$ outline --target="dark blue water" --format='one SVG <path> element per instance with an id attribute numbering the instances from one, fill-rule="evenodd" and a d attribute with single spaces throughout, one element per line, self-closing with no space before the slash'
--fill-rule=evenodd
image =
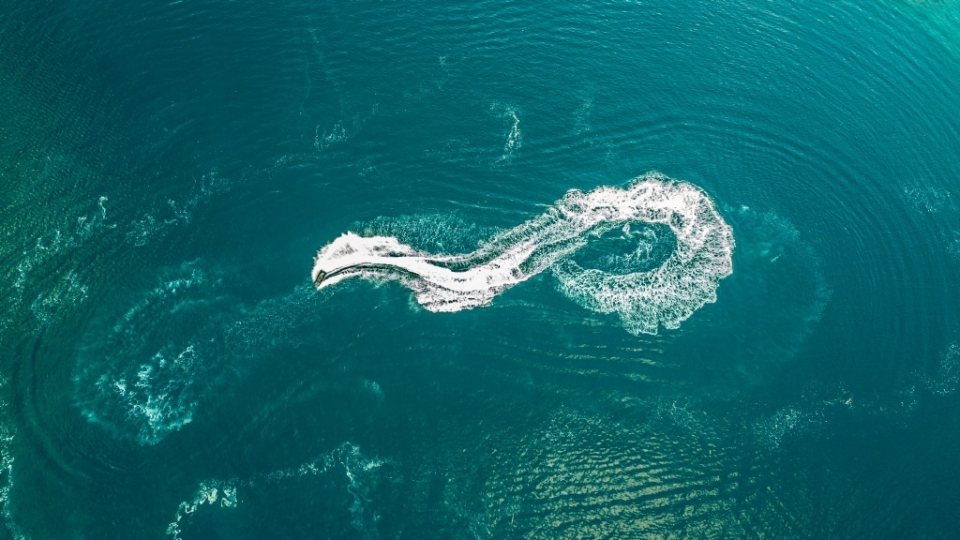
<path id="1" fill-rule="evenodd" d="M 960 480 L 960 5 L 956 1 L 736 2 L 497 3 L 89 2 L 5 0 L 0 9 L 0 512 L 5 538 L 957 538 Z M 648 273 L 668 263 L 683 243 L 662 225 L 641 223 L 584 237 L 588 246 L 499 294 L 485 307 L 442 313 L 423 308 L 401 276 L 346 280 L 318 291 L 310 284 L 314 255 L 344 232 L 394 237 L 422 253 L 448 255 L 474 252 L 552 209 L 570 189 L 625 188 L 651 170 L 703 190 L 733 234 L 732 273 L 677 327 L 642 331 L 570 294 L 561 281 L 564 266 Z"/>

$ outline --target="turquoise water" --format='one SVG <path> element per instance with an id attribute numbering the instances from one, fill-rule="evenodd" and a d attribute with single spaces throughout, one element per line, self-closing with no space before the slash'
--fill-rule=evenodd
<path id="1" fill-rule="evenodd" d="M 957 538 L 960 468 L 960 6 L 956 1 L 544 3 L 508 4 L 237 2 L 6 2 L 0 8 L 0 516 L 4 538 Z M 350 231 L 360 244 L 393 245 L 392 260 L 364 263 L 315 288 L 316 270 L 343 255 L 315 256 Z M 672 207 L 617 201 L 591 210 L 592 193 L 630 193 L 653 177 L 692 196 Z M 703 249 L 683 231 L 701 225 L 711 239 Z M 469 275 L 483 278 L 461 291 L 448 280 Z"/>

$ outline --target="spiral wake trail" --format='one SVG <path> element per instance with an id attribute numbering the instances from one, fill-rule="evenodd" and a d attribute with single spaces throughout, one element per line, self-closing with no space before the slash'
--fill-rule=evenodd
<path id="1" fill-rule="evenodd" d="M 399 281 L 413 291 L 419 304 L 431 312 L 450 312 L 489 305 L 498 294 L 548 269 L 552 269 L 564 294 L 592 311 L 617 314 L 626 329 L 633 334 L 656 334 L 660 326 L 675 329 L 705 303 L 715 302 L 718 282 L 732 273 L 733 234 L 709 197 L 698 187 L 654 173 L 636 179 L 628 188 L 602 187 L 586 193 L 572 190 L 542 215 L 492 238 L 475 252 L 459 255 L 435 255 L 418 251 L 392 237 L 364 237 L 348 232 L 318 251 L 311 277 L 319 290 L 352 277 Z M 661 265 L 651 270 L 618 273 L 579 266 L 570 256 L 604 233 L 619 227 L 628 233 L 631 223 L 665 225 L 676 238 L 676 247 Z"/>

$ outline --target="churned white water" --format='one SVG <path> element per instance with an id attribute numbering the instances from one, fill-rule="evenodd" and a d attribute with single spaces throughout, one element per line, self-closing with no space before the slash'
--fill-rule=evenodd
<path id="1" fill-rule="evenodd" d="M 559 290 L 582 306 L 600 313 L 617 314 L 628 332 L 655 334 L 659 326 L 674 329 L 707 302 L 714 302 L 719 281 L 732 273 L 733 233 L 709 197 L 699 187 L 652 172 L 635 180 L 626 188 L 602 186 L 586 193 L 572 189 L 545 213 L 514 228 L 498 234 L 472 253 L 454 255 L 425 253 L 400 242 L 397 238 L 384 236 L 364 237 L 349 231 L 322 248 L 316 256 L 312 277 L 319 290 L 351 277 L 379 280 L 396 280 L 413 291 L 418 303 L 431 312 L 451 312 L 488 305 L 501 292 L 550 268 L 557 279 Z M 636 271 L 615 272 L 580 267 L 571 256 L 590 242 L 615 228 L 628 228 L 633 223 L 667 226 L 676 238 L 676 248 L 658 267 Z"/>

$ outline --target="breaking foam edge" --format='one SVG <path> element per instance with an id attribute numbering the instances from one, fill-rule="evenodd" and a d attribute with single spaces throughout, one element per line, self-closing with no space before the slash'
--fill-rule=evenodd
<path id="1" fill-rule="evenodd" d="M 733 233 L 707 194 L 696 186 L 652 172 L 633 180 L 626 188 L 603 186 L 586 193 L 573 189 L 539 217 L 496 235 L 475 252 L 457 255 L 432 254 L 416 250 L 392 237 L 379 236 L 363 237 L 349 231 L 319 250 L 311 275 L 318 290 L 355 276 L 375 281 L 395 280 L 412 290 L 418 303 L 431 312 L 451 312 L 488 305 L 499 293 L 548 269 L 557 277 L 559 290 L 583 307 L 600 313 L 617 314 L 626 330 L 633 334 L 656 334 L 659 326 L 674 329 L 706 303 L 715 302 L 719 281 L 732 273 Z M 637 222 L 666 225 L 676 237 L 676 248 L 658 268 L 638 272 L 612 273 L 597 269 L 584 269 L 572 260 L 571 255 L 605 232 Z"/>

